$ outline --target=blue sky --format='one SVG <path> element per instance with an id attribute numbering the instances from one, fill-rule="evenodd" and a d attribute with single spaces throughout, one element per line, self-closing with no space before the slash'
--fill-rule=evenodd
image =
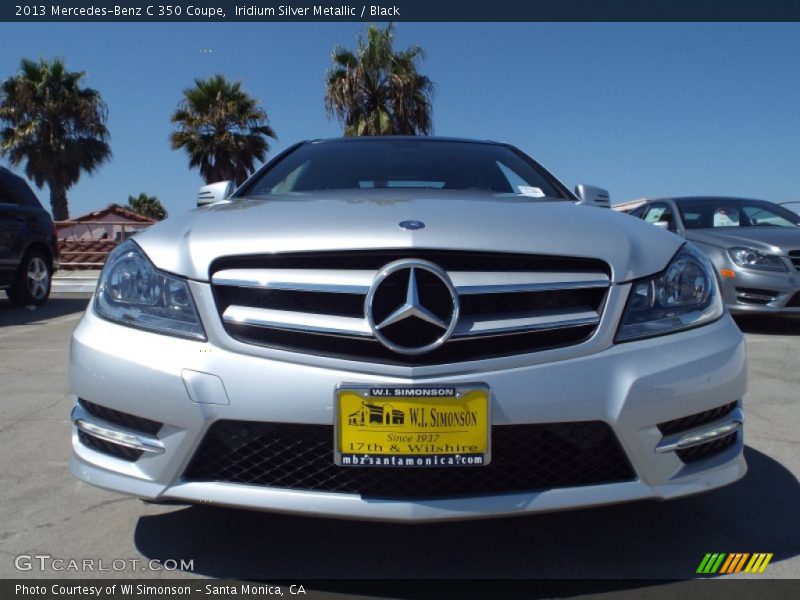
<path id="1" fill-rule="evenodd" d="M 434 110 L 435 134 L 509 141 L 534 156 L 569 186 L 582 182 L 608 187 L 615 202 L 644 196 L 698 194 L 744 195 L 778 201 L 800 198 L 800 24 L 580 24 L 398 23 L 398 47 L 416 42 L 428 52 L 421 69 L 437 83 Z M 73 217 L 143 191 L 158 196 L 173 215 L 193 208 L 201 177 L 189 169 L 186 155 L 169 149 L 170 114 L 193 79 L 219 73 L 243 82 L 244 88 L 261 100 L 279 137 L 270 155 L 300 139 L 340 136 L 341 126 L 326 117 L 323 102 L 325 71 L 336 43 L 352 47 L 363 23 L 76 24 L 0 24 L 0 78 L 15 74 L 20 58 L 64 57 L 71 69 L 86 71 L 85 84 L 100 90 L 108 106 L 113 160 L 92 177 L 86 176 L 68 193 Z M 46 187 L 36 193 L 49 208 L 49 193 Z"/>

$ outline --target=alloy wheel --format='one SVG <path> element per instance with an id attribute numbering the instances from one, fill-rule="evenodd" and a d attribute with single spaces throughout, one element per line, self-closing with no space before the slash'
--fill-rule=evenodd
<path id="1" fill-rule="evenodd" d="M 47 293 L 49 284 L 49 275 L 47 267 L 43 259 L 35 255 L 30 261 L 28 265 L 27 276 L 28 289 L 32 297 L 37 300 L 44 298 Z"/>

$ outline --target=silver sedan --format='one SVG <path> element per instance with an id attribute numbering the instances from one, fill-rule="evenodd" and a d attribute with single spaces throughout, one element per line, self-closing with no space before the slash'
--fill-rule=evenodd
<path id="1" fill-rule="evenodd" d="M 766 201 L 724 197 L 654 198 L 632 211 L 632 215 L 677 234 L 692 242 L 708 256 L 714 264 L 720 278 L 723 297 L 730 311 L 737 313 L 800 313 L 800 216 L 778 205 Z"/>

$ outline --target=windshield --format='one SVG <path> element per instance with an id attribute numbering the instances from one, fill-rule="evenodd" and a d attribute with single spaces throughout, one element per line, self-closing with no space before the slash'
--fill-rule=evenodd
<path id="1" fill-rule="evenodd" d="M 418 138 L 398 139 L 359 138 L 342 141 L 303 144 L 268 169 L 243 191 L 241 195 L 272 195 L 329 190 L 408 188 L 481 191 L 512 194 L 527 197 L 571 198 L 552 176 L 530 159 L 506 146 L 495 144 L 436 140 Z"/>
<path id="2" fill-rule="evenodd" d="M 785 208 L 790 210 L 795 213 L 800 214 L 800 202 L 791 202 L 787 203 L 782 203 L 781 206 Z"/>
<path id="3" fill-rule="evenodd" d="M 734 227 L 797 227 L 800 222 L 800 216 L 790 211 L 772 203 L 758 200 L 744 200 L 721 198 L 717 199 L 689 200 L 678 200 L 677 202 L 685 228 L 692 229 Z"/>

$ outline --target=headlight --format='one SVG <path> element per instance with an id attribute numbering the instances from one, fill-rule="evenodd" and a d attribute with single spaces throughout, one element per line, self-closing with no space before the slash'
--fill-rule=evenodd
<path id="1" fill-rule="evenodd" d="M 616 339 L 620 342 L 671 333 L 695 327 L 715 320 L 723 315 L 724 309 L 712 264 L 702 253 L 690 244 L 684 244 L 663 273 L 634 282 Z"/>
<path id="2" fill-rule="evenodd" d="M 115 249 L 109 256 L 100 276 L 94 303 L 95 312 L 101 317 L 120 324 L 165 334 L 200 340 L 206 340 L 189 288 L 185 280 L 162 272 L 156 269 L 136 243 L 127 240 Z"/>
<path id="3" fill-rule="evenodd" d="M 752 248 L 742 247 L 733 247 L 728 250 L 729 255 L 735 264 L 742 267 L 754 269 L 777 271 L 788 271 L 788 269 L 782 260 L 777 256 L 771 255 Z"/>

